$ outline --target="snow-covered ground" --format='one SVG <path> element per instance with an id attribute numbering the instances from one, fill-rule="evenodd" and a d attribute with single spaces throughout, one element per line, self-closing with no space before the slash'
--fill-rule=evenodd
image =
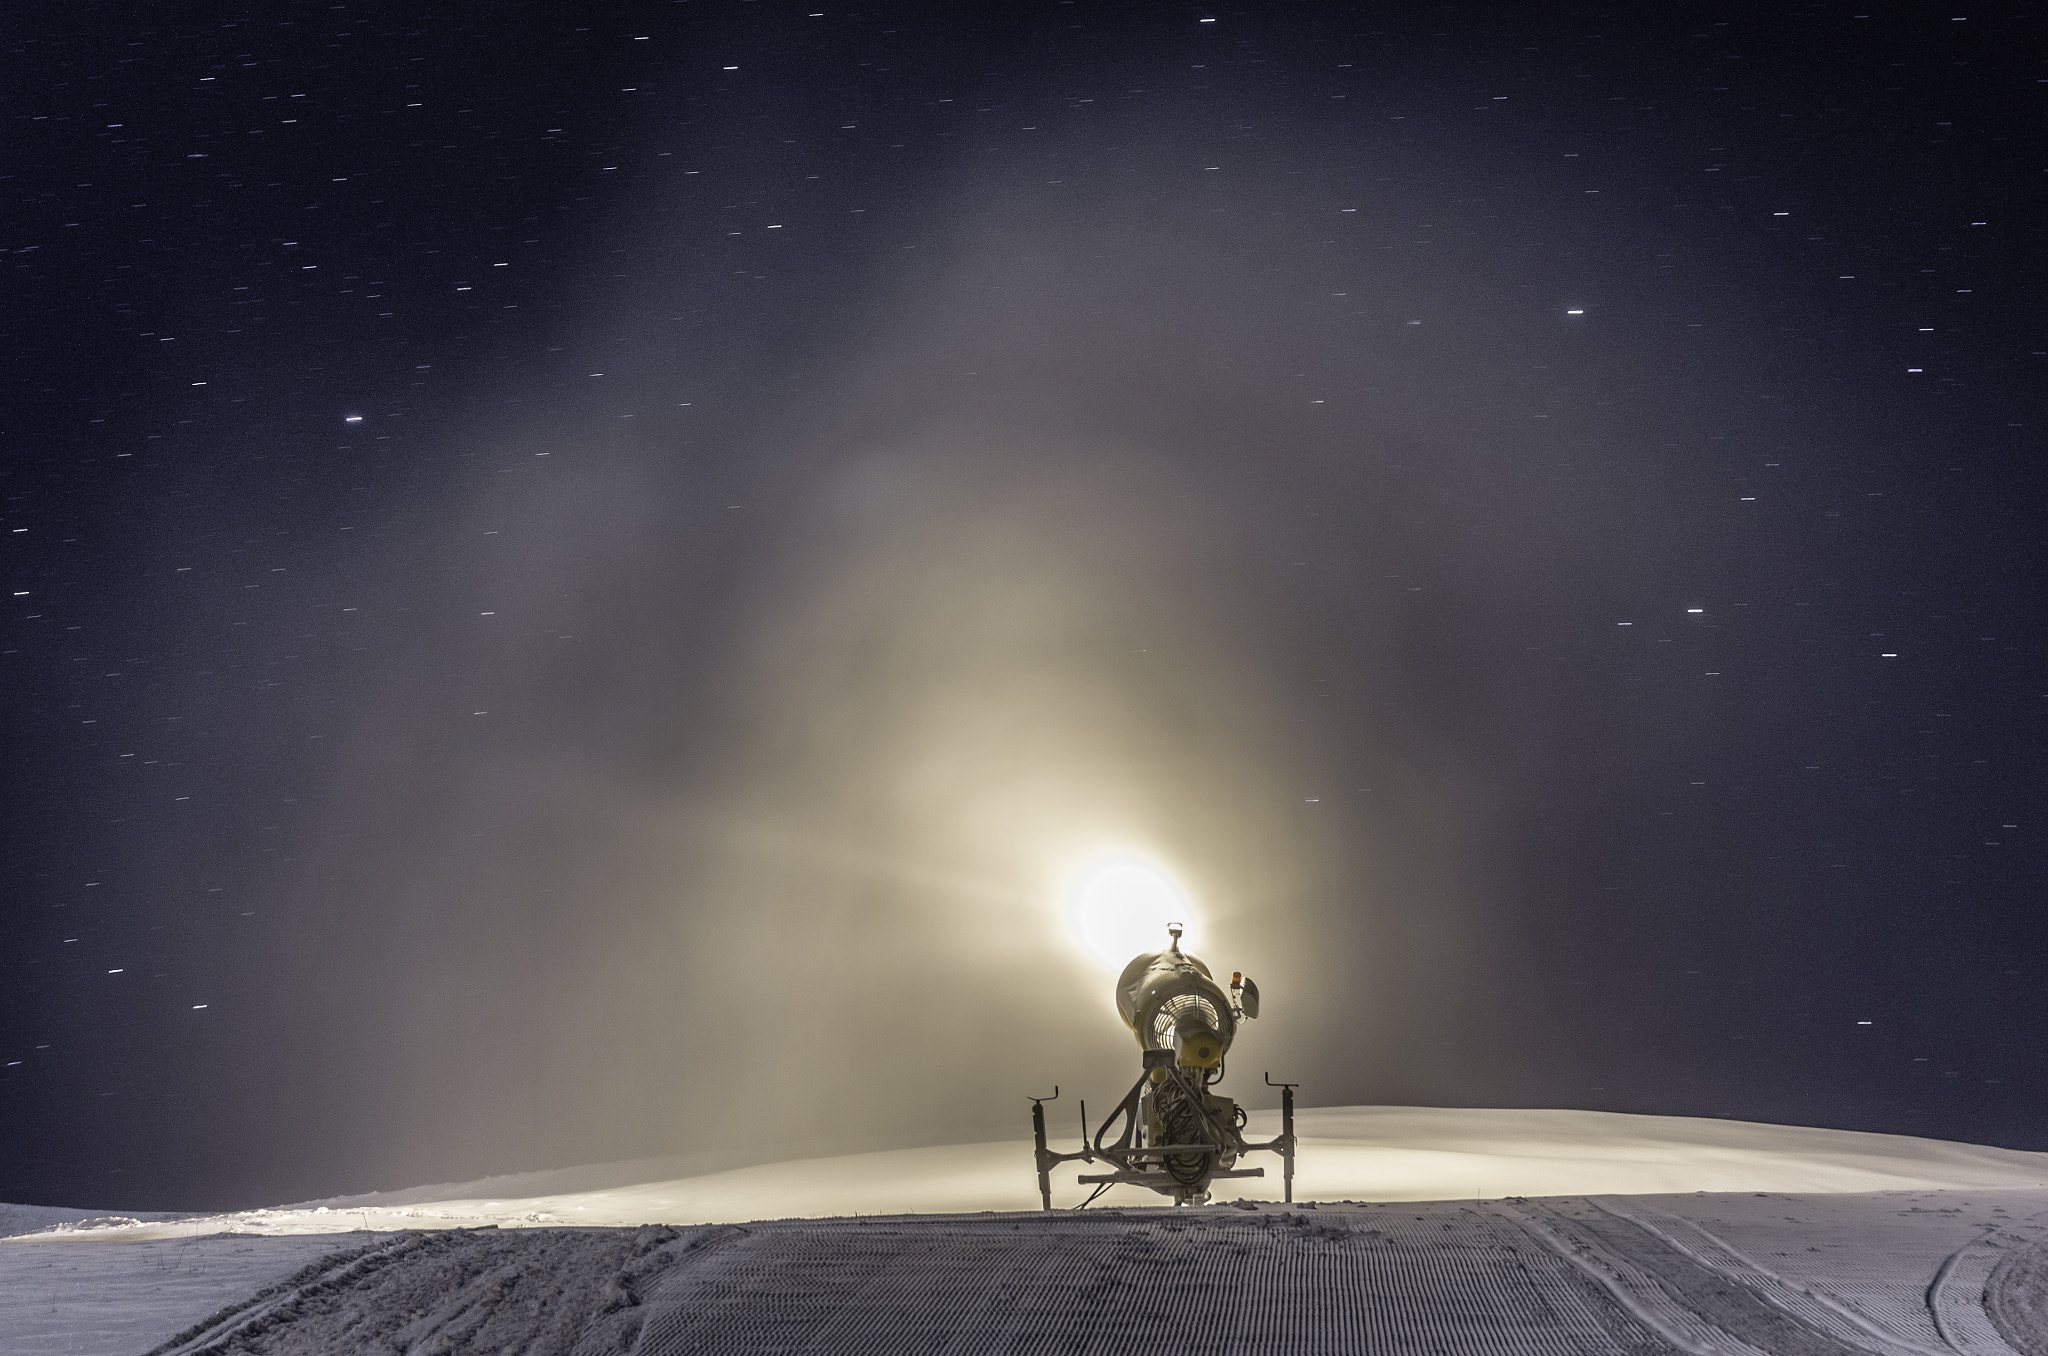
<path id="1" fill-rule="evenodd" d="M 1298 1199 L 1377 1201 L 1741 1191 L 1852 1193 L 1928 1188 L 2048 1189 L 2048 1155 L 1905 1137 L 1730 1121 L 1577 1111 L 1366 1107 L 1311 1109 L 1299 1113 Z M 487 1182 L 348 1197 L 290 1207 L 168 1220 L 62 1226 L 43 1237 L 165 1238 L 224 1232 L 282 1234 L 481 1226 L 699 1224 L 782 1218 L 1029 1210 L 1038 1206 L 1029 1142 L 1023 1140 L 889 1151 L 778 1163 L 662 1180 L 591 1167 L 492 1179 Z M 1243 1163 L 1267 1168 L 1267 1177 L 1220 1183 L 1218 1196 L 1280 1200 L 1280 1159 L 1260 1152 Z M 1055 1173 L 1055 1205 L 1079 1204 L 1078 1164 Z M 1119 1187 L 1103 1198 L 1104 1205 L 1149 1206 L 1164 1199 L 1139 1188 Z M 1254 1113 L 1247 1135 L 1256 1141 L 1278 1134 L 1277 1113 Z M 1054 1131 L 1054 1148 L 1078 1147 L 1078 1123 L 1063 1140 Z"/>
<path id="2" fill-rule="evenodd" d="M 175 1333 L 346 1246 L 351 1239 L 332 1235 L 281 1237 L 220 1235 L 58 1247 L 0 1246 L 0 1352 L 14 1356 L 139 1356 Z"/>
<path id="3" fill-rule="evenodd" d="M 1302 1111 L 1296 1198 L 1319 1206 L 1279 1207 L 1279 1159 L 1262 1154 L 1269 1176 L 1218 1184 L 1241 1205 L 1174 1212 L 1150 1194 L 1120 1188 L 1091 1212 L 1038 1214 L 1028 1142 L 978 1144 L 814 1159 L 648 1181 L 648 1165 L 613 1165 L 192 1219 L 54 1220 L 0 1210 L 0 1226 L 38 1228 L 0 1241 L 0 1352 L 141 1352 L 275 1285 L 283 1288 L 187 1337 L 181 1351 L 239 1350 L 234 1333 L 267 1324 L 266 1352 L 404 1350 L 516 1339 L 533 1352 L 987 1350 L 960 1313 L 1010 1335 L 996 1349 L 1156 1351 L 1236 1335 L 1250 1350 L 1549 1352 L 1790 1352 L 1800 1356 L 2048 1353 L 2048 1304 L 2029 1299 L 2048 1272 L 2048 1155 L 1909 1138 L 1723 1121 L 1563 1111 L 1348 1108 Z M 1056 1205 L 1079 1203 L 1072 1165 L 1057 1176 Z M 1254 1139 L 1277 1131 L 1271 1115 L 1251 1126 Z"/>

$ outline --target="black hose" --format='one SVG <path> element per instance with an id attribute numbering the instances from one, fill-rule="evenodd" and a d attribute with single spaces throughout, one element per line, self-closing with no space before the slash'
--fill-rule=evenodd
<path id="1" fill-rule="evenodd" d="M 1156 1093 L 1162 1118 L 1172 1143 L 1193 1144 L 1210 1138 L 1204 1132 L 1204 1118 L 1192 1105 L 1186 1093 L 1175 1080 L 1171 1080 Z M 1202 1154 L 1176 1154 L 1164 1156 L 1163 1165 L 1169 1176 L 1181 1187 L 1195 1187 L 1208 1177 L 1210 1170 L 1209 1156 Z"/>
<path id="2" fill-rule="evenodd" d="M 1115 1183 L 1105 1182 L 1098 1185 L 1090 1196 L 1085 1199 L 1074 1209 L 1085 1209 L 1108 1190 Z"/>

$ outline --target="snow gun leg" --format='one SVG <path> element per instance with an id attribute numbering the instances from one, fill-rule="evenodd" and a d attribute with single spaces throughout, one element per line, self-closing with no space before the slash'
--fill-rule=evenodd
<path id="1" fill-rule="evenodd" d="M 1284 1198 L 1287 1203 L 1293 1203 L 1293 1184 L 1295 1171 L 1294 1088 L 1290 1086 L 1283 1089 L 1283 1136 L 1285 1141 L 1284 1154 Z"/>
<path id="2" fill-rule="evenodd" d="M 1299 1085 L 1288 1083 L 1274 1084 L 1268 1073 L 1262 1076 L 1268 1086 L 1276 1086 L 1282 1089 L 1282 1135 L 1270 1147 L 1278 1148 L 1283 1157 L 1284 1199 L 1290 1204 L 1293 1200 L 1293 1182 L 1295 1170 L 1296 1137 L 1294 1130 L 1294 1088 Z"/>
<path id="3" fill-rule="evenodd" d="M 1043 1101 L 1056 1099 L 1059 1094 L 1058 1086 L 1050 1098 L 1032 1098 L 1033 1104 L 1032 1117 L 1033 1121 L 1037 1177 L 1043 1210 L 1051 1211 L 1050 1169 L 1057 1160 L 1048 1147 Z"/>

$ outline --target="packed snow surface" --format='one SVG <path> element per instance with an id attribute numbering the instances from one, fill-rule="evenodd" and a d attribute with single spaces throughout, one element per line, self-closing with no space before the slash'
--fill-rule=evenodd
<path id="1" fill-rule="evenodd" d="M 180 1356 L 518 1349 L 530 1356 L 658 1356 L 687 1352 L 1240 1351 L 1794 1356 L 2048 1356 L 2048 1155 L 1889 1136 L 1718 1121 L 1576 1112 L 1350 1108 L 1303 1111 L 1296 1206 L 1281 1205 L 1277 1157 L 1267 1178 L 1220 1182 L 1217 1205 L 1174 1211 L 1148 1192 L 1115 1193 L 1091 1210 L 1038 1213 L 1028 1142 L 860 1154 L 649 1180 L 644 1166 L 610 1165 L 201 1218 L 149 1219 L 0 1207 L 0 1225 L 26 1230 L 0 1245 L 0 1351 Z M 1057 1178 L 1056 1205 L 1079 1204 L 1072 1165 Z"/>
<path id="2" fill-rule="evenodd" d="M 982 1352 L 1141 1356 L 1162 1352 L 1281 1352 L 1309 1356 L 2041 1356 L 2048 1348 L 2040 1281 L 2048 1260 L 2048 1192 L 1930 1191 L 1832 1195 L 1740 1194 L 1276 1205 L 1243 1201 L 1185 1210 L 1100 1210 L 769 1221 L 743 1225 L 413 1230 L 321 1236 L 193 1238 L 0 1250 L 81 1270 L 63 1318 L 49 1295 L 17 1294 L 18 1272 L 0 1279 L 0 1346 L 19 1356 L 90 1353 L 172 1356 L 391 1356 L 398 1353 L 517 1352 L 524 1356 L 749 1356 L 801 1352 L 873 1356 L 957 1356 Z M 215 1307 L 196 1307 L 194 1253 L 231 1242 L 272 1260 Z M 285 1275 L 282 1262 L 319 1244 L 321 1256 Z"/>

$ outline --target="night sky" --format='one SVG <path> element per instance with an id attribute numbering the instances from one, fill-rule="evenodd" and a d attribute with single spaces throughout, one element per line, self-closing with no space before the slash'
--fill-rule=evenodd
<path id="1" fill-rule="evenodd" d="M 662 1153 L 765 1157 L 1025 1133 L 1029 1092 L 1113 1100 L 1136 1073 L 1101 970 L 1070 942 L 1056 902 L 1062 871 L 1103 846 L 1156 857 L 1198 902 L 1192 950 L 1259 979 L 1267 1012 L 1241 1036 L 1226 1091 L 1291 1077 L 1306 1103 L 1578 1107 L 1850 1127 L 2048 1149 L 2041 429 L 2048 426 L 2046 34 L 2033 4 L 1522 7 L 1021 3 L 979 8 L 696 0 L 608 5 L 77 4 L 15 14 L 6 37 L 0 503 L 9 598 L 0 631 L 0 1200 L 133 1209 L 242 1206 Z"/>

